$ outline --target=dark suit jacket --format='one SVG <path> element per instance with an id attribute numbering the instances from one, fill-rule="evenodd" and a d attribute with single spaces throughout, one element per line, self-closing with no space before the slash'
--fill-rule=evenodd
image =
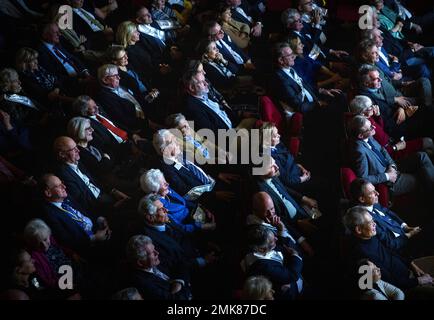
<path id="1" fill-rule="evenodd" d="M 90 239 L 88 235 L 78 223 L 77 223 L 63 211 L 51 203 L 45 202 L 43 206 L 43 213 L 41 217 L 47 224 L 52 231 L 53 235 L 61 245 L 74 250 L 81 254 L 82 253 L 87 251 L 90 245 Z M 66 200 L 70 206 L 79 211 L 84 215 L 92 219 L 91 215 L 81 209 L 70 200 Z"/>
<path id="2" fill-rule="evenodd" d="M 55 171 L 57 176 L 62 180 L 66 187 L 68 195 L 72 200 L 73 202 L 78 204 L 84 209 L 88 216 L 92 215 L 90 214 L 96 215 L 98 206 L 97 199 L 79 176 L 73 171 L 69 165 L 61 163 L 59 163 Z M 96 181 L 84 166 L 83 164 L 79 163 L 78 167 L 82 173 L 86 175 L 90 180 L 90 182 L 100 189 L 102 194 L 103 191 L 100 184 Z M 92 218 L 96 218 L 93 215 Z"/>
<path id="3" fill-rule="evenodd" d="M 110 89 L 101 86 L 98 92 L 95 97 L 95 100 L 102 106 L 103 110 L 114 123 L 120 128 L 128 132 L 143 129 L 143 121 L 136 116 L 136 112 L 135 107 L 133 103 L 126 99 L 121 98 L 114 93 Z"/>
<path id="4" fill-rule="evenodd" d="M 186 104 L 183 113 L 188 120 L 194 121 L 194 130 L 197 131 L 203 128 L 210 129 L 214 133 L 216 138 L 218 135 L 218 129 L 229 129 L 225 122 L 213 111 L 209 108 L 199 99 L 188 94 Z M 234 128 L 238 125 L 239 121 L 236 114 L 221 104 L 219 105 L 224 108 L 224 110 L 228 116 L 232 123 L 232 127 Z"/>
<path id="5" fill-rule="evenodd" d="M 228 45 L 230 46 L 232 50 L 236 52 L 242 58 L 243 62 L 243 64 L 248 60 L 250 59 L 249 56 L 244 53 L 235 43 L 230 40 L 227 34 L 225 34 L 222 40 Z M 226 60 L 235 65 L 239 65 L 240 66 L 226 48 L 218 42 L 216 42 L 216 45 L 220 52 Z"/>
<path id="6" fill-rule="evenodd" d="M 408 243 L 408 239 L 405 235 L 405 233 L 401 226 L 404 222 L 403 220 L 392 211 L 390 209 L 383 207 L 379 204 L 374 204 L 374 211 L 371 215 L 376 223 L 377 229 L 377 235 L 380 241 L 384 242 L 386 246 L 394 250 L 399 251 Z M 385 214 L 385 216 L 381 216 L 375 209 L 380 211 Z M 394 233 L 400 234 L 397 238 Z"/>
<path id="7" fill-rule="evenodd" d="M 65 69 L 63 65 L 52 53 L 45 45 L 46 44 L 41 43 L 37 50 L 39 54 L 38 59 L 39 64 L 46 70 L 50 73 L 57 76 L 64 77 L 69 77 L 69 76 Z M 84 71 L 85 67 L 83 63 L 77 58 L 68 52 L 63 48 L 60 45 L 58 46 L 62 53 L 70 59 L 76 66 L 80 71 Z"/>
<path id="8" fill-rule="evenodd" d="M 96 120 L 89 117 L 87 117 L 90 121 L 91 125 L 94 130 L 93 135 L 93 142 L 99 149 L 104 150 L 108 150 L 112 154 L 114 149 L 115 150 L 117 145 L 119 144 L 117 141 L 109 131 L 106 127 Z"/>
<path id="9" fill-rule="evenodd" d="M 316 90 L 308 85 L 304 80 L 303 85 L 305 89 L 309 91 L 313 98 L 313 102 L 308 102 L 306 97 L 302 101 L 302 95 L 301 97 L 302 90 L 300 86 L 289 76 L 281 69 L 277 69 L 273 75 L 271 88 L 275 95 L 277 99 L 284 102 L 297 111 L 301 112 L 305 112 L 312 111 L 317 104 L 316 102 L 318 94 Z"/>
<path id="10" fill-rule="evenodd" d="M 367 143 L 362 140 L 358 140 L 352 141 L 351 150 L 351 156 L 353 168 L 357 177 L 366 179 L 373 184 L 378 184 L 387 182 L 387 178 L 385 174 L 388 165 L 396 164 L 385 149 L 379 145 L 377 141 L 371 137 L 369 139 L 374 146 L 379 150 L 387 161 L 387 167 L 382 163 L 374 152 L 369 147 Z"/>
<path id="11" fill-rule="evenodd" d="M 390 248 L 385 245 L 376 235 L 369 240 L 365 240 L 351 236 L 349 240 L 350 251 L 351 253 L 350 261 L 355 262 L 363 258 L 367 258 L 381 269 L 382 280 L 390 283 L 402 289 L 408 289 L 417 286 L 418 282 L 416 278 L 410 278 L 409 262 L 403 259 L 400 255 Z"/>
<path id="12" fill-rule="evenodd" d="M 262 275 L 268 278 L 272 283 L 278 299 L 295 299 L 299 295 L 296 282 L 301 276 L 303 264 L 302 260 L 294 256 L 290 256 L 284 263 L 283 265 L 276 261 L 265 259 L 259 259 L 252 264 L 248 269 L 247 276 Z M 290 288 L 286 292 L 282 292 L 281 287 L 286 284 L 290 284 Z"/>
<path id="13" fill-rule="evenodd" d="M 188 300 L 190 295 L 190 291 L 189 287 L 183 286 L 181 290 L 174 294 L 171 293 L 171 282 L 164 280 L 157 276 L 152 273 L 140 270 L 134 270 L 131 275 L 130 285 L 138 289 L 145 301 L 146 300 Z"/>
<path id="14" fill-rule="evenodd" d="M 295 221 L 299 219 L 308 218 L 309 216 L 305 211 L 297 202 L 301 201 L 302 195 L 295 191 L 291 189 L 285 187 L 277 177 L 272 178 L 275 185 L 281 194 L 292 203 L 295 208 L 296 208 L 297 212 L 293 219 L 290 218 L 285 206 L 283 202 L 279 196 L 263 179 L 258 178 L 254 180 L 255 186 L 258 192 L 263 191 L 268 193 L 272 199 L 275 206 L 275 210 L 277 215 L 286 221 Z"/>
<path id="15" fill-rule="evenodd" d="M 289 186 L 301 183 L 300 177 L 302 173 L 300 168 L 297 165 L 294 158 L 283 144 L 284 143 L 279 143 L 276 147 L 276 149 L 271 151 L 272 156 L 279 168 L 280 175 L 279 178 L 284 185 Z"/>

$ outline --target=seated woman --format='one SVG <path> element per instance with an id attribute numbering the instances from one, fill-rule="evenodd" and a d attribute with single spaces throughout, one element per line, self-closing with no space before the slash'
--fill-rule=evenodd
<path id="1" fill-rule="evenodd" d="M 249 25 L 236 20 L 232 19 L 231 6 L 224 3 L 222 3 L 218 8 L 216 12 L 217 14 L 217 20 L 221 25 L 222 28 L 225 32 L 231 39 L 239 48 L 244 49 L 248 47 L 250 42 L 250 33 L 251 31 Z"/>
<path id="2" fill-rule="evenodd" d="M 144 173 L 140 178 L 140 184 L 143 191 L 147 194 L 154 193 L 158 195 L 163 205 L 168 211 L 170 218 L 178 224 L 180 228 L 187 232 L 193 232 L 199 230 L 211 230 L 215 229 L 214 217 L 212 213 L 202 207 L 198 207 L 198 205 L 192 201 L 186 200 L 172 189 L 170 188 L 161 171 L 157 169 L 151 169 Z M 191 213 L 199 209 L 201 216 L 198 216 L 194 217 Z"/>
<path id="3" fill-rule="evenodd" d="M 47 106 L 53 103 L 62 103 L 71 104 L 74 98 L 67 96 L 67 95 L 60 79 L 55 75 L 51 74 L 38 64 L 38 52 L 32 48 L 24 47 L 19 49 L 15 57 L 15 65 L 20 75 L 20 79 L 22 80 L 24 89 L 29 95 Z"/>
<path id="4" fill-rule="evenodd" d="M 408 141 L 395 141 L 385 130 L 383 120 L 380 115 L 379 107 L 373 104 L 372 100 L 368 96 L 358 95 L 350 103 L 350 111 L 356 115 L 362 115 L 369 119 L 369 120 L 375 127 L 375 133 L 374 138 L 381 146 L 385 147 L 389 154 L 395 159 L 397 159 L 415 152 L 424 151 L 430 155 L 434 155 L 434 144 L 431 138 L 427 137 L 413 139 Z"/>
<path id="5" fill-rule="evenodd" d="M 59 273 L 60 268 L 65 265 L 72 267 L 73 273 L 73 287 L 76 288 L 82 279 L 79 265 L 76 262 L 78 258 L 75 253 L 59 246 L 51 234 L 51 230 L 43 220 L 39 219 L 33 219 L 27 223 L 24 229 L 23 236 L 27 249 L 34 263 L 36 274 L 41 281 L 43 287 L 58 291 L 61 296 L 76 294 L 78 295 L 76 290 L 59 290 L 59 279 L 62 273 Z"/>
<path id="6" fill-rule="evenodd" d="M 304 46 L 299 37 L 296 36 L 289 39 L 289 44 L 296 57 L 293 67 L 299 75 L 313 87 L 326 88 L 341 88 L 339 89 L 347 88 L 349 84 L 349 80 L 341 77 L 338 73 L 335 73 L 317 60 L 315 60 L 304 54 L 303 50 Z"/>
<path id="7" fill-rule="evenodd" d="M 69 122 L 67 128 L 68 135 L 75 141 L 80 152 L 80 160 L 90 172 L 106 185 L 113 186 L 131 193 L 136 191 L 137 187 L 137 179 L 132 176 L 126 177 L 121 176 L 122 168 L 116 165 L 114 157 L 92 145 L 91 142 L 93 139 L 93 130 L 89 119 L 81 117 L 74 117 Z"/>
<path id="8" fill-rule="evenodd" d="M 357 263 L 356 270 L 356 279 L 358 284 L 361 275 L 359 271 L 361 267 L 367 268 L 372 275 L 372 279 L 373 285 L 371 289 L 365 289 L 360 292 L 360 300 L 404 300 L 405 296 L 404 292 L 400 289 L 389 283 L 381 280 L 381 270 L 372 262 L 367 259 L 362 259 Z"/>

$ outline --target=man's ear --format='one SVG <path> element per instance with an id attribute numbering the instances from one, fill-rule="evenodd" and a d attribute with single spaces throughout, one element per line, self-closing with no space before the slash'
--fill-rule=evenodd
<path id="1" fill-rule="evenodd" d="M 45 188 L 44 193 L 44 194 L 46 198 L 50 198 L 52 195 L 51 191 L 47 188 Z"/>
<path id="2" fill-rule="evenodd" d="M 136 263 L 137 266 L 141 268 L 147 269 L 149 267 L 147 262 L 146 260 L 138 259 Z"/>
<path id="3" fill-rule="evenodd" d="M 152 224 L 153 223 L 155 219 L 154 220 L 154 215 L 152 215 L 146 214 L 145 217 L 145 219 L 147 222 Z"/>
<path id="4" fill-rule="evenodd" d="M 354 232 L 355 230 L 356 235 L 361 235 L 362 234 L 362 230 L 360 226 L 356 226 Z"/>
<path id="5" fill-rule="evenodd" d="M 365 203 L 363 195 L 362 197 L 361 195 L 358 199 L 359 202 L 363 204 Z"/>

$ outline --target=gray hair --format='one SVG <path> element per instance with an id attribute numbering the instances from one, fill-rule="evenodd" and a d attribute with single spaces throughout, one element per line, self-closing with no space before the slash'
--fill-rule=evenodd
<path id="1" fill-rule="evenodd" d="M 163 152 L 165 148 L 169 145 L 170 145 L 171 141 L 169 143 L 168 138 L 172 135 L 173 135 L 169 130 L 165 129 L 159 129 L 153 136 L 153 145 L 155 150 L 159 155 L 163 155 Z"/>
<path id="2" fill-rule="evenodd" d="M 35 240 L 39 240 L 46 236 L 50 237 L 51 235 L 51 230 L 49 227 L 43 220 L 39 219 L 33 219 L 27 223 L 24 229 L 23 234 L 24 239 L 27 244 L 27 245 L 32 246 L 32 247 L 36 245 Z"/>
<path id="3" fill-rule="evenodd" d="M 270 234 L 274 234 L 272 230 L 264 226 L 260 225 L 254 227 L 248 231 L 247 235 L 248 243 L 249 247 L 255 252 L 259 251 L 260 249 L 264 249 L 269 250 L 268 245 L 268 241 Z"/>
<path id="4" fill-rule="evenodd" d="M 177 128 L 180 122 L 186 119 L 184 115 L 180 113 L 176 113 L 174 114 L 168 115 L 165 121 L 167 127 L 172 128 Z"/>
<path id="5" fill-rule="evenodd" d="M 364 87 L 366 82 L 370 81 L 370 78 L 369 73 L 374 71 L 378 71 L 378 69 L 374 66 L 370 64 L 362 64 L 358 70 L 358 77 L 359 85 L 362 87 Z"/>
<path id="6" fill-rule="evenodd" d="M 288 42 L 279 42 L 281 43 L 277 43 L 273 48 L 272 53 L 272 58 L 274 62 L 278 64 L 279 63 L 279 59 L 284 55 L 282 50 L 288 47 L 290 48 L 290 46 Z"/>
<path id="7" fill-rule="evenodd" d="M 159 196 L 153 193 L 152 193 L 143 197 L 140 201 L 138 207 L 138 213 L 141 215 L 155 215 L 157 211 L 157 207 L 153 204 L 161 198 Z"/>
<path id="8" fill-rule="evenodd" d="M 86 118 L 80 117 L 73 117 L 68 123 L 67 128 L 67 132 L 69 136 L 77 142 L 86 140 L 85 130 L 87 125 L 90 125 L 90 120 Z"/>
<path id="9" fill-rule="evenodd" d="M 366 220 L 364 215 L 369 214 L 369 213 L 366 207 L 360 206 L 356 206 L 347 210 L 347 211 L 342 220 L 343 223 L 347 230 L 353 233 L 354 232 L 356 227 L 365 224 Z"/>
<path id="10" fill-rule="evenodd" d="M 281 21 L 286 29 L 288 26 L 289 25 L 294 23 L 296 15 L 300 15 L 299 11 L 297 9 L 293 8 L 289 8 L 282 12 L 281 17 Z"/>
<path id="11" fill-rule="evenodd" d="M 72 107 L 75 113 L 80 115 L 83 116 L 87 116 L 88 114 L 87 112 L 88 108 L 88 104 L 91 99 L 92 101 L 92 98 L 90 96 L 86 95 L 79 95 L 74 101 L 72 105 Z"/>
<path id="12" fill-rule="evenodd" d="M 127 244 L 126 251 L 126 256 L 129 262 L 133 264 L 136 264 L 138 260 L 147 260 L 148 256 L 146 251 L 144 247 L 149 244 L 152 244 L 152 240 L 150 237 L 143 235 L 135 235 L 130 238 Z"/>
<path id="13" fill-rule="evenodd" d="M 264 299 L 265 294 L 271 290 L 272 288 L 272 283 L 264 276 L 250 276 L 245 282 L 243 288 L 243 299 L 250 300 L 259 300 Z"/>
<path id="14" fill-rule="evenodd" d="M 10 87 L 13 78 L 18 78 L 18 74 L 15 69 L 9 68 L 5 68 L 0 71 L 0 89 L 4 92 L 9 90 L 9 85 Z"/>
<path id="15" fill-rule="evenodd" d="M 158 169 L 151 169 L 141 175 L 140 180 L 140 185 L 142 190 L 147 194 L 153 193 L 157 193 L 161 186 L 160 183 L 161 178 L 165 178 L 162 172 Z"/>
<path id="16" fill-rule="evenodd" d="M 349 132 L 348 133 L 352 138 L 357 139 L 360 133 L 361 134 L 362 132 L 362 128 L 365 124 L 368 119 L 364 116 L 360 115 L 356 115 L 350 122 L 349 128 Z"/>
<path id="17" fill-rule="evenodd" d="M 102 78 L 103 79 L 108 76 L 114 75 L 114 74 L 118 73 L 118 68 L 116 65 L 112 64 L 106 64 L 98 68 L 97 75 L 99 81 L 102 82 Z"/>
<path id="18" fill-rule="evenodd" d="M 354 97 L 350 103 L 350 111 L 356 114 L 362 114 L 364 111 L 372 106 L 372 100 L 367 96 L 362 95 L 358 95 Z"/>

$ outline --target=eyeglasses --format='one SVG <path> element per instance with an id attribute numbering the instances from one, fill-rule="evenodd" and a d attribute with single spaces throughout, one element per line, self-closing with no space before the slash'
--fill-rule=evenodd
<path id="1" fill-rule="evenodd" d="M 366 133 L 369 132 L 375 129 L 376 127 L 375 126 L 371 124 L 371 126 L 367 129 L 362 132 Z"/>
<path id="2" fill-rule="evenodd" d="M 287 58 L 287 57 L 291 58 L 291 59 L 296 57 L 296 55 L 294 54 L 291 54 L 287 55 L 283 55 L 282 58 Z"/>
<path id="3" fill-rule="evenodd" d="M 114 77 L 120 79 L 120 75 L 119 74 L 115 74 L 113 75 L 109 75 L 106 77 Z"/>
<path id="4" fill-rule="evenodd" d="M 210 34 L 210 36 L 215 36 L 219 34 L 223 34 L 224 32 L 221 28 L 220 30 L 213 34 Z"/>

